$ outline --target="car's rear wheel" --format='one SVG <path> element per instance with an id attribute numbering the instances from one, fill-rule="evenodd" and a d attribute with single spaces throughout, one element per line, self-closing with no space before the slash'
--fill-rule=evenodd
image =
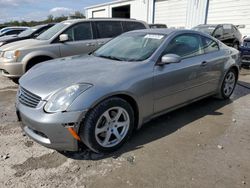
<path id="1" fill-rule="evenodd" d="M 121 147 L 131 134 L 134 126 L 134 113 L 132 108 L 130 104 L 124 100 L 120 98 L 111 98 L 102 102 L 94 108 L 86 115 L 85 119 L 81 125 L 79 133 L 81 139 L 84 143 L 88 147 L 95 152 L 101 153 L 105 153 L 114 151 Z"/>
<path id="2" fill-rule="evenodd" d="M 222 84 L 220 92 L 220 98 L 222 99 L 226 99 L 230 98 L 230 97 L 232 94 L 235 88 L 237 81 L 238 76 L 235 70 L 234 69 L 230 69 L 225 76 L 225 77 Z"/>

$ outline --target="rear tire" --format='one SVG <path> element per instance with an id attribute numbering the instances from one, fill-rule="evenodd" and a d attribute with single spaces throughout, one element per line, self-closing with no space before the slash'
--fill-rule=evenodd
<path id="1" fill-rule="evenodd" d="M 234 69 L 230 69 L 225 76 L 223 81 L 221 87 L 219 94 L 219 98 L 224 100 L 229 99 L 233 92 L 235 88 L 237 82 L 238 76 L 235 70 Z"/>
<path id="2" fill-rule="evenodd" d="M 116 97 L 105 100 L 88 112 L 83 122 L 80 127 L 79 135 L 84 144 L 88 147 L 93 151 L 99 153 L 107 153 L 112 152 L 116 150 L 122 146 L 131 135 L 134 127 L 134 112 L 130 104 L 126 101 L 120 98 Z"/>

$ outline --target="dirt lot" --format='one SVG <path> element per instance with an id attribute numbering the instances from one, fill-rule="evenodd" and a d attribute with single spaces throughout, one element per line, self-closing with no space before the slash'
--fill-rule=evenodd
<path id="1" fill-rule="evenodd" d="M 80 153 L 62 154 L 39 145 L 23 135 L 16 118 L 14 104 L 17 86 L 13 84 L 8 80 L 0 77 L 0 176 L 0 187 L 97 187 L 107 188 L 118 187 L 152 187 L 223 188 L 250 187 L 250 90 L 242 86 L 250 87 L 250 71 L 243 70 L 240 77 L 240 81 L 231 100 L 227 101 L 222 101 L 210 98 L 180 109 L 156 119 L 147 124 L 131 138 L 129 142 L 119 151 L 110 155 L 100 155 L 85 151 Z"/>

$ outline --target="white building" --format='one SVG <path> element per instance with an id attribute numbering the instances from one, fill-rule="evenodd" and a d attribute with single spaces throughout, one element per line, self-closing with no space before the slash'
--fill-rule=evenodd
<path id="1" fill-rule="evenodd" d="M 245 35 L 250 35 L 250 0 L 118 0 L 85 8 L 86 12 L 86 17 L 88 18 L 109 17 L 132 18 L 145 21 L 149 23 L 160 23 L 168 25 L 168 27 L 185 28 L 190 28 L 199 24 L 203 24 L 205 23 L 209 24 L 230 23 L 237 25 L 245 25 L 245 28 L 240 31 Z"/>

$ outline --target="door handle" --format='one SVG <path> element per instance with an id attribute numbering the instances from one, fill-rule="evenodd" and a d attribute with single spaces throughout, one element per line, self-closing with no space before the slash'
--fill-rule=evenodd
<path id="1" fill-rule="evenodd" d="M 201 64 L 202 67 L 206 66 L 208 63 L 207 61 L 203 61 Z"/>
<path id="2" fill-rule="evenodd" d="M 95 46 L 95 43 L 87 43 L 86 46 Z"/>

